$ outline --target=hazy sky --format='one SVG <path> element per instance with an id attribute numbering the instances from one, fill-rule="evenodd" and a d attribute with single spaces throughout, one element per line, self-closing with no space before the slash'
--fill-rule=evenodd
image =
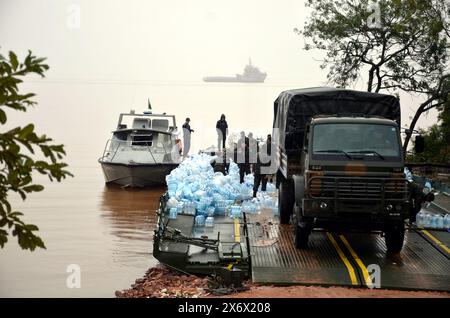
<path id="1" fill-rule="evenodd" d="M 268 132 L 272 118 L 272 104 L 278 93 L 284 89 L 324 85 L 327 72 L 319 69 L 321 52 L 303 51 L 303 39 L 293 33 L 293 28 L 302 26 L 308 14 L 303 1 L 295 0 L 166 0 L 162 1 L 150 0 L 0 0 L 0 44 L 2 53 L 13 50 L 23 55 L 30 48 L 37 56 L 46 56 L 51 67 L 45 80 L 27 80 L 26 88 L 38 94 L 39 109 L 32 115 L 33 119 L 65 142 L 71 142 L 64 122 L 54 123 L 56 119 L 69 114 L 76 125 L 90 127 L 95 124 L 105 130 L 100 139 L 108 138 L 110 128 L 114 127 L 118 112 L 127 111 L 132 107 L 145 108 L 147 97 L 152 98 L 152 104 L 161 106 L 157 111 L 177 114 L 179 122 L 187 116 L 193 117 L 193 125 L 200 126 L 200 122 L 212 128 L 222 112 L 227 113 L 237 126 L 256 130 L 262 127 Z M 268 74 L 265 84 L 239 86 L 206 84 L 200 79 L 209 75 L 233 75 L 241 72 L 250 57 L 255 65 Z M 407 123 L 418 100 L 408 95 L 401 95 L 403 124 Z M 436 122 L 436 113 L 431 113 L 418 123 L 424 127 Z M 197 135 L 197 148 L 211 144 L 213 139 Z M 85 131 L 76 137 L 89 138 L 89 131 Z M 355 88 L 364 89 L 366 83 L 360 83 Z M 78 8 L 80 20 L 78 26 L 76 17 Z M 210 134 L 205 127 L 201 135 Z M 245 117 L 249 122 L 242 122 Z"/>

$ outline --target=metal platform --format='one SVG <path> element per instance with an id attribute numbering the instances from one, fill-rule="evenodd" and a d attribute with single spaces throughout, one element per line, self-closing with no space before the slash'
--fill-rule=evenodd
<path id="1" fill-rule="evenodd" d="M 244 219 L 234 219 L 224 216 L 216 216 L 214 228 L 194 227 L 194 216 L 179 214 L 176 219 L 168 219 L 168 213 L 162 213 L 155 234 L 153 254 L 161 262 L 182 272 L 205 275 L 228 275 L 230 271 L 237 272 L 239 276 L 251 276 L 254 283 L 276 285 L 292 285 L 296 284 L 309 285 L 360 287 L 373 287 L 391 289 L 450 291 L 450 232 L 419 229 L 411 229 L 407 231 L 403 250 L 400 254 L 390 255 L 386 252 L 384 239 L 379 234 L 355 233 L 332 233 L 324 231 L 314 231 L 311 235 L 308 249 L 297 250 L 294 246 L 293 232 L 291 226 L 280 225 L 277 218 L 267 209 L 260 214 L 244 215 Z"/>
<path id="2" fill-rule="evenodd" d="M 162 263 L 177 270 L 188 273 L 209 275 L 212 274 L 218 274 L 226 268 L 228 270 L 241 270 L 244 276 L 250 276 L 249 257 L 247 247 L 247 232 L 245 224 L 243 220 L 233 219 L 223 216 L 219 216 L 215 217 L 215 223 L 213 228 L 194 226 L 194 216 L 190 215 L 179 214 L 176 219 L 168 219 L 167 214 L 163 214 L 163 218 L 159 222 L 159 229 L 155 232 L 155 237 L 153 253 L 155 257 Z"/>
<path id="3" fill-rule="evenodd" d="M 450 233 L 435 231 L 426 231 L 428 235 L 420 230 L 412 230 L 407 232 L 404 249 L 397 255 L 387 255 L 384 240 L 380 235 L 370 234 L 343 234 L 320 231 L 313 232 L 310 238 L 310 248 L 302 250 L 296 250 L 293 244 L 293 232 L 290 226 L 281 226 L 268 212 L 264 212 L 260 215 L 253 215 L 249 217 L 248 226 L 251 255 L 252 277 L 254 283 L 287 285 L 292 284 L 315 285 L 330 285 L 362 287 L 374 287 L 371 274 L 375 273 L 373 269 L 379 266 L 379 288 L 396 289 L 431 290 L 450 291 L 450 263 L 448 249 Z"/>

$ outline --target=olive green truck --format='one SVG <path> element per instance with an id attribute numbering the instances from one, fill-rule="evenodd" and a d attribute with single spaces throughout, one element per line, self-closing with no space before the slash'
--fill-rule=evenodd
<path id="1" fill-rule="evenodd" d="M 281 92 L 274 104 L 273 139 L 276 144 L 273 159 L 276 163 L 280 222 L 285 225 L 292 221 L 296 248 L 303 248 L 307 246 L 311 231 L 316 228 L 333 231 L 352 230 L 368 232 L 378 232 L 384 235 L 387 251 L 398 252 L 402 249 L 405 231 L 404 222 L 409 215 L 409 205 L 408 184 L 404 174 L 404 162 L 400 132 L 400 106 L 397 98 L 389 95 L 334 88 L 308 88 Z"/>

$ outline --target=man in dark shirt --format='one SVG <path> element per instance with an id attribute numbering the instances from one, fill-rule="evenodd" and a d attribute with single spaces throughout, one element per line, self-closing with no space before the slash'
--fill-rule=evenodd
<path id="1" fill-rule="evenodd" d="M 188 154 L 190 149 L 191 141 L 191 133 L 195 131 L 190 127 L 190 118 L 186 118 L 186 120 L 182 127 L 183 129 L 183 138 L 184 144 L 183 151 L 183 155 L 184 159 Z"/>
<path id="2" fill-rule="evenodd" d="M 228 136 L 228 125 L 226 119 L 225 121 L 225 116 L 226 115 L 222 114 L 220 119 L 216 124 L 216 129 L 218 136 L 218 151 L 220 152 L 222 148 L 225 149 L 227 134 Z"/>
<path id="3" fill-rule="evenodd" d="M 243 183 L 245 175 L 250 174 L 249 150 L 249 138 L 245 136 L 245 131 L 244 133 L 242 130 L 240 139 L 238 140 L 237 147 L 237 163 L 239 168 L 240 176 L 240 183 Z"/>
<path id="4" fill-rule="evenodd" d="M 270 167 L 271 163 L 271 154 L 272 144 L 271 135 L 268 135 L 266 143 L 259 150 L 258 146 L 257 161 L 254 165 L 254 180 L 253 197 L 256 197 L 257 192 L 261 183 L 261 190 L 266 192 L 266 188 L 270 175 L 268 174 L 264 174 L 268 171 L 262 169 Z"/>

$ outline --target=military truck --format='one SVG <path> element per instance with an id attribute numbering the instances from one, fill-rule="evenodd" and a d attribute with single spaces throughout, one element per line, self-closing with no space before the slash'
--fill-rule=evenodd
<path id="1" fill-rule="evenodd" d="M 404 162 L 400 134 L 400 106 L 397 98 L 389 95 L 342 89 L 320 87 L 283 91 L 274 103 L 274 114 L 273 131 L 274 141 L 278 141 L 278 149 L 274 160 L 278 163 L 277 186 L 279 193 L 279 208 L 280 222 L 287 225 L 292 219 L 296 248 L 303 248 L 307 246 L 311 231 L 315 228 L 339 231 L 343 230 L 374 231 L 384 234 L 387 251 L 398 252 L 402 249 L 405 231 L 404 221 L 409 215 L 408 185 L 404 173 Z"/>

